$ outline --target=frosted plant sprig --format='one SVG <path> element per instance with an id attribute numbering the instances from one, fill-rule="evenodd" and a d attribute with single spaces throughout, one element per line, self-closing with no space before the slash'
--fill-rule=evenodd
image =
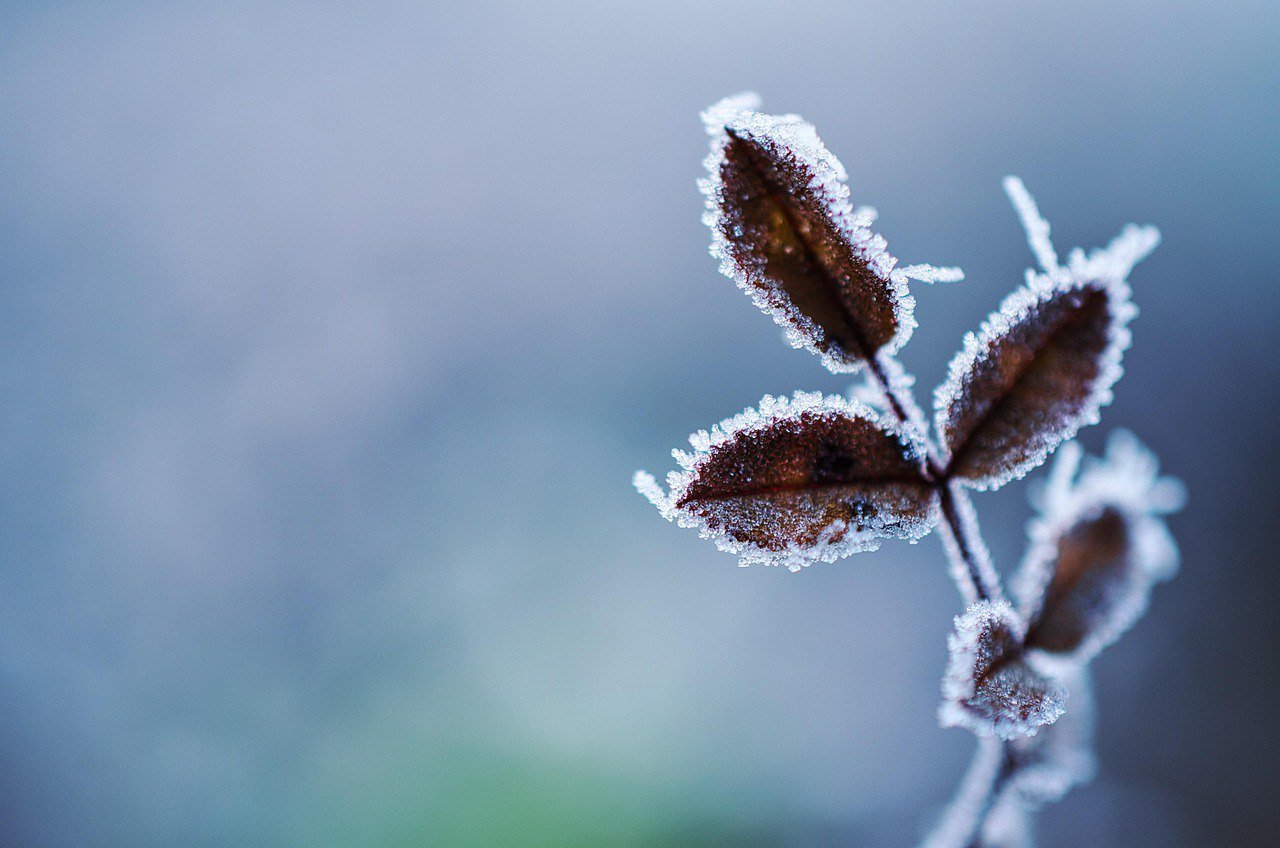
<path id="1" fill-rule="evenodd" d="M 1155 227 L 1128 225 L 1107 247 L 1087 253 L 1076 247 L 1062 264 L 1034 199 L 1016 176 L 1004 182 L 1039 266 L 964 343 L 934 395 L 933 428 L 912 395 L 914 380 L 894 358 L 916 327 L 910 284 L 961 281 L 960 269 L 920 264 L 901 266 L 872 227 L 878 217 L 873 207 L 852 207 L 845 169 L 800 116 L 762 114 L 758 96 L 746 93 L 717 102 L 701 115 L 712 142 L 701 187 L 719 268 L 785 329 L 791 345 L 811 350 L 832 373 L 861 372 L 847 396 L 800 392 L 789 398 L 765 397 L 759 405 L 690 437 L 691 451 L 673 450 L 679 469 L 668 474 L 665 489 L 649 472 L 637 472 L 633 483 L 667 519 L 698 531 L 745 564 L 780 565 L 792 570 L 878 548 L 887 538 L 915 542 L 939 528 L 953 577 L 967 604 L 949 640 L 940 723 L 968 728 L 980 738 L 979 751 L 958 796 L 926 842 L 927 848 L 1026 848 L 1032 841 L 1034 810 L 1092 776 L 1092 713 L 1087 664 L 1141 617 L 1154 584 L 1173 575 L 1178 553 L 1162 517 L 1180 507 L 1184 496 L 1177 481 L 1159 477 L 1156 459 L 1130 433 L 1113 433 L 1104 458 L 1088 461 L 1072 438 L 1110 403 L 1135 314 L 1127 275 L 1160 241 Z M 981 535 L 969 492 L 996 489 L 1031 472 L 1057 450 L 1059 459 L 1034 502 L 1040 513 L 1029 526 L 1030 546 L 1008 600 Z"/>

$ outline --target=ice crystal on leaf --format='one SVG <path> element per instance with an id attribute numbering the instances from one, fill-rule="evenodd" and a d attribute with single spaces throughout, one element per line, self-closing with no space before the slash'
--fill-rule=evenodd
<path id="1" fill-rule="evenodd" d="M 1121 358 L 1131 339 L 1128 324 L 1137 311 L 1130 299 L 1127 273 L 1159 242 L 1155 228 L 1128 226 L 1109 247 L 1086 254 L 1076 248 L 1063 268 L 1048 238 L 1049 225 L 1041 219 L 1029 194 L 1015 177 L 1005 181 L 1044 273 L 1027 272 L 1026 284 L 1008 296 L 977 332 L 966 335 L 962 351 L 951 362 L 947 379 L 935 392 L 935 426 L 948 459 L 948 475 L 971 487 L 991 490 L 1034 469 L 1061 443 L 1074 437 L 1081 427 L 1098 422 L 1101 408 L 1112 400 L 1111 389 L 1121 374 Z"/>
<path id="2" fill-rule="evenodd" d="M 790 344 L 816 352 L 832 372 L 854 371 L 869 357 L 896 352 L 907 341 L 915 325 L 914 301 L 907 289 L 908 278 L 924 282 L 961 280 L 959 269 L 917 265 L 896 268 L 897 260 L 886 251 L 886 240 L 869 229 L 876 212 L 868 207 L 852 210 L 845 169 L 821 142 L 813 126 L 795 115 L 769 115 L 756 111 L 761 102 L 753 93 L 721 100 L 702 114 L 712 141 L 706 164 L 708 176 L 698 182 L 707 200 L 704 221 L 712 230 L 712 252 L 721 262 L 721 269 L 786 330 Z"/>
<path id="3" fill-rule="evenodd" d="M 1177 568 L 1177 549 L 1160 515 L 1179 509 L 1184 495 L 1178 481 L 1159 477 L 1156 458 L 1127 431 L 1113 432 L 1102 460 L 1086 460 L 1080 473 L 1081 450 L 1072 443 L 1058 458 L 1049 482 L 1037 499 L 1041 514 L 1029 525 L 1030 549 L 1014 582 L 1014 592 L 1030 625 L 1026 645 L 1069 661 L 1084 662 L 1121 636 L 1144 612 L 1153 585 L 1172 576 Z"/>
<path id="4" fill-rule="evenodd" d="M 639 471 L 634 483 L 668 519 L 698 529 L 723 549 L 740 555 L 743 566 L 755 563 L 784 565 L 794 570 L 815 561 L 830 561 L 855 552 L 874 549 L 886 538 L 916 540 L 928 533 L 936 521 L 936 494 L 922 476 L 923 450 L 902 430 L 865 405 L 839 397 L 799 392 L 791 399 L 766 396 L 758 407 L 690 437 L 693 453 L 674 452 L 682 470 L 669 473 L 665 493 L 652 476 Z"/>
<path id="5" fill-rule="evenodd" d="M 956 617 L 954 631 L 948 640 L 949 662 L 943 685 L 944 700 L 939 712 L 942 726 L 965 726 L 980 735 L 993 735 L 1006 739 L 1036 733 L 1040 726 L 1051 723 L 1062 714 L 1067 692 L 1061 684 L 1031 667 L 1022 650 L 1023 624 L 1008 603 L 983 601 L 972 605 L 963 615 Z"/>

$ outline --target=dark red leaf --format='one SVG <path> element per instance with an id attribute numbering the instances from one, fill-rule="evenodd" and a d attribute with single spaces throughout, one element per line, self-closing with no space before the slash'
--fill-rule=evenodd
<path id="1" fill-rule="evenodd" d="M 1144 612 L 1153 583 L 1173 575 L 1178 553 L 1159 514 L 1178 508 L 1181 488 L 1173 480 L 1159 478 L 1155 459 L 1131 434 L 1113 433 L 1105 459 L 1091 462 L 1076 480 L 1080 451 L 1074 444 L 1059 457 L 1049 486 L 1041 497 L 1041 515 L 1031 528 L 1032 544 L 1014 586 L 1030 622 L 1026 645 L 1051 654 L 1084 662 L 1117 638 Z"/>
<path id="2" fill-rule="evenodd" d="M 709 207 L 705 219 L 713 231 L 713 253 L 722 260 L 721 270 L 751 295 L 757 304 L 787 330 L 793 344 L 815 351 L 831 371 L 849 371 L 877 351 L 893 352 L 903 345 L 914 327 L 913 300 L 907 292 L 905 271 L 893 271 L 895 260 L 885 252 L 885 241 L 867 228 L 872 216 L 858 216 L 851 210 L 844 168 L 822 144 L 812 126 L 793 116 L 770 116 L 753 111 L 756 101 L 729 99 L 703 113 L 713 140 L 707 164 L 710 176 L 701 183 Z"/>

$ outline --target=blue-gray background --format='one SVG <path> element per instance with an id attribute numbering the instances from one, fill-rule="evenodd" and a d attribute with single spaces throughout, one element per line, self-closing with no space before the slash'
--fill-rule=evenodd
<path id="1" fill-rule="evenodd" d="M 1190 486 L 1191 507 L 1171 522 L 1185 552 L 1182 576 L 1157 591 L 1149 618 L 1099 661 L 1101 776 L 1044 816 L 1045 846 L 1274 846 L 1280 824 L 1277 529 L 1277 175 L 1280 171 L 1280 8 L 1274 3 L 919 4 L 898 2 L 679 3 L 43 4 L 3 6 L 0 31 L 0 841 L 5 845 L 909 846 L 957 783 L 973 742 L 934 721 L 946 630 L 959 605 L 935 539 L 793 574 L 749 569 L 662 521 L 628 486 L 634 467 L 665 471 L 683 436 L 776 392 L 844 389 L 714 271 L 694 185 L 706 144 L 696 111 L 724 94 L 756 87 L 772 110 L 804 113 L 848 166 L 855 202 L 877 205 L 892 250 L 906 260 L 963 265 L 968 282 L 918 291 L 921 328 L 904 355 L 926 396 L 961 338 L 1018 280 L 1030 257 L 998 185 L 1005 172 L 1021 173 L 1054 223 L 1058 246 L 1102 244 L 1127 220 L 1158 223 L 1166 243 L 1132 278 L 1142 310 L 1118 399 L 1084 441 L 1095 450 L 1110 426 L 1134 428 Z M 977 501 L 1001 565 L 1017 562 L 1027 512 L 1022 485 Z"/>

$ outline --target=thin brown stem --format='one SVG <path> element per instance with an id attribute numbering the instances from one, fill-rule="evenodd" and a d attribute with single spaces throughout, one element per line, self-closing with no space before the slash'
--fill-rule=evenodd
<path id="1" fill-rule="evenodd" d="M 970 603 L 981 601 L 999 601 L 1005 598 L 1000 582 L 980 533 L 974 511 L 967 492 L 947 480 L 938 485 L 940 504 L 943 517 L 942 530 L 945 545 L 952 561 L 953 574 L 967 595 Z"/>
<path id="2" fill-rule="evenodd" d="M 916 424 L 920 425 L 924 423 L 913 420 L 913 416 L 907 412 L 907 408 L 914 408 L 914 404 L 909 404 L 899 397 L 898 390 L 888 378 L 885 372 L 884 367 L 878 356 L 873 354 L 866 356 L 870 372 L 877 386 L 883 394 L 892 412 L 900 424 Z M 931 456 L 929 465 L 931 473 L 935 465 Z"/>
<path id="3" fill-rule="evenodd" d="M 883 395 L 891 412 L 900 424 L 922 435 L 927 431 L 922 415 L 912 399 L 901 395 L 902 389 L 889 376 L 876 348 L 868 342 L 859 322 L 857 308 L 850 300 L 841 282 L 821 255 L 804 235 L 806 229 L 798 219 L 788 192 L 773 185 L 767 177 L 768 170 L 753 147 L 749 144 L 743 148 L 747 158 L 814 269 L 826 277 L 830 290 L 835 292 L 847 316 L 855 347 L 867 363 L 872 378 Z M 931 447 L 923 471 L 926 478 L 939 489 L 941 505 L 949 541 L 946 546 L 952 560 L 952 574 L 970 602 L 1003 599 L 998 579 L 980 537 L 975 516 L 965 494 L 949 486 L 945 469 Z M 742 139 L 733 129 L 725 127 L 728 138 L 739 143 Z"/>

